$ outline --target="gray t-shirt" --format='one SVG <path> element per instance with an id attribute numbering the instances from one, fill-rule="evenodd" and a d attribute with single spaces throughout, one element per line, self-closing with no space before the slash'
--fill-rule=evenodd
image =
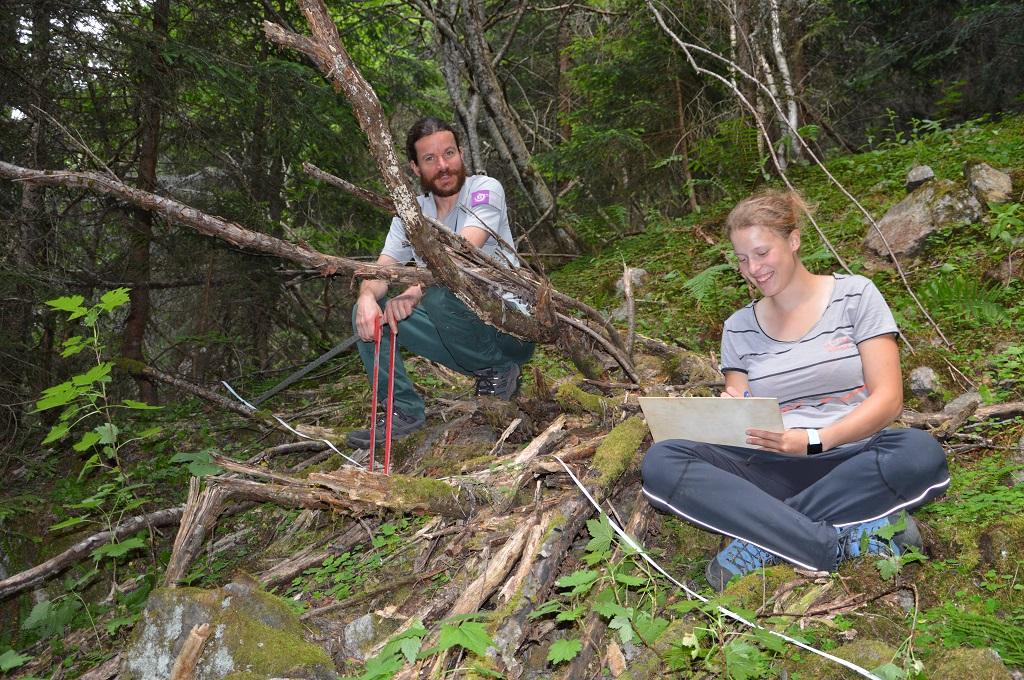
<path id="1" fill-rule="evenodd" d="M 480 250 L 511 268 L 520 265 L 513 242 L 503 188 L 497 180 L 483 175 L 474 175 L 467 178 L 459 194 L 457 204 L 441 222 L 457 235 L 463 229 L 470 226 L 482 228 L 492 233 Z M 392 257 L 403 265 L 414 259 L 418 267 L 424 267 L 425 263 L 414 250 L 408 239 L 404 223 L 396 216 L 392 221 L 382 253 Z M 437 209 L 433 195 L 418 195 L 417 200 L 425 216 L 437 219 Z"/>
<path id="2" fill-rule="evenodd" d="M 721 349 L 721 370 L 746 373 L 752 397 L 778 397 L 786 428 L 822 428 L 842 418 L 868 397 L 858 345 L 865 340 L 885 334 L 898 334 L 898 327 L 888 306 L 873 282 L 863 276 L 834 274 L 835 283 L 831 299 L 818 322 L 800 340 L 785 342 L 773 339 L 762 330 L 755 316 L 753 302 L 734 313 L 724 324 Z"/>

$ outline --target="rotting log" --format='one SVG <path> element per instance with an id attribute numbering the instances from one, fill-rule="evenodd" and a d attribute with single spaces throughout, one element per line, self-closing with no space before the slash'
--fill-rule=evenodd
<path id="1" fill-rule="evenodd" d="M 175 661 L 171 671 L 170 680 L 192 680 L 204 647 L 213 630 L 209 623 L 203 623 L 193 627 L 185 641 Z"/>
<path id="2" fill-rule="evenodd" d="M 121 540 L 148 527 L 160 527 L 178 524 L 186 507 L 182 505 L 153 512 L 131 518 L 120 523 L 112 529 L 97 533 L 77 543 L 58 555 L 36 566 L 0 581 L 0 602 L 36 586 L 60 574 L 67 568 L 91 555 L 92 551 L 112 540 Z"/>
<path id="3" fill-rule="evenodd" d="M 189 484 L 189 492 L 164 579 L 164 586 L 174 587 L 183 577 L 208 536 L 224 508 L 224 504 L 229 494 L 223 489 L 211 486 L 200 492 L 200 482 L 198 478 L 192 477 Z"/>
<path id="4" fill-rule="evenodd" d="M 585 677 L 586 670 L 595 656 L 599 644 L 607 628 L 603 618 L 592 610 L 587 616 L 583 625 L 583 633 L 581 640 L 583 646 L 579 653 L 569 663 L 562 676 L 563 680 L 573 680 L 577 678 Z M 642 543 L 655 517 L 653 508 L 638 489 L 635 504 L 625 531 L 630 536 Z M 611 558 L 612 563 L 621 557 L 621 547 L 617 546 Z"/>
<path id="5" fill-rule="evenodd" d="M 524 555 L 530 565 L 528 572 L 510 600 L 512 605 L 508 611 L 503 611 L 503 620 L 493 636 L 500 657 L 509 677 L 518 677 L 521 666 L 517 658 L 517 652 L 525 639 L 530 625 L 528 616 L 548 595 L 559 572 L 560 567 L 576 536 L 592 513 L 594 508 L 580 495 L 573 494 L 562 501 L 556 508 L 545 513 L 539 523 L 545 533 L 535 555 Z"/>
<path id="6" fill-rule="evenodd" d="M 919 413 L 904 410 L 899 420 L 911 427 L 923 429 L 939 428 L 958 417 L 960 412 L 952 413 L 943 411 L 931 413 Z M 1024 414 L 1024 401 L 1014 401 L 1004 403 L 979 406 L 972 414 L 974 418 L 981 420 L 1000 418 L 1011 418 Z"/>

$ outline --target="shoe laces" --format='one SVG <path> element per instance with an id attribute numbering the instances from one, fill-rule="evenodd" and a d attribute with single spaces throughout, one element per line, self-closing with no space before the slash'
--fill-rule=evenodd
<path id="1" fill-rule="evenodd" d="M 721 560 L 739 569 L 739 573 L 744 574 L 766 566 L 771 566 L 779 561 L 776 556 L 746 541 L 737 539 L 731 542 L 720 554 Z"/>
<path id="2" fill-rule="evenodd" d="M 477 394 L 493 394 L 502 391 L 507 381 L 506 375 L 498 372 L 493 369 L 484 369 L 475 373 L 476 377 L 476 390 Z"/>

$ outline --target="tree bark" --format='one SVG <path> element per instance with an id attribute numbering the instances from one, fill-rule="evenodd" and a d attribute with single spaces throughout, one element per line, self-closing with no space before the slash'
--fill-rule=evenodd
<path id="1" fill-rule="evenodd" d="M 153 6 L 152 26 L 146 52 L 147 60 L 142 65 L 140 89 L 140 106 L 141 112 L 139 130 L 140 143 L 137 187 L 151 193 L 156 189 L 156 174 L 161 128 L 162 103 L 167 72 L 162 53 L 169 29 L 170 0 L 156 0 Z M 128 226 L 130 245 L 127 261 L 127 277 L 133 284 L 130 289 L 130 305 L 122 336 L 122 353 L 124 357 L 136 361 L 144 362 L 145 331 L 151 317 L 151 301 L 148 283 L 151 271 L 150 248 L 153 237 L 153 211 L 137 208 L 131 211 L 131 220 Z M 144 376 L 135 375 L 141 401 L 155 405 L 158 400 L 156 385 Z"/>

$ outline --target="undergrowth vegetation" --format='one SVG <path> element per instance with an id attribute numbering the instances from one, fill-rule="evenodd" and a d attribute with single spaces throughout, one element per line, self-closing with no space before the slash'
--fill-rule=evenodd
<path id="1" fill-rule="evenodd" d="M 569 556 L 574 566 L 528 617 L 549 633 L 541 662 L 554 675 L 579 655 L 588 619 L 606 624 L 616 645 L 675 674 L 738 678 L 815 676 L 811 658 L 770 632 L 737 626 L 719 607 L 826 650 L 842 649 L 858 638 L 884 642 L 886 656 L 870 666 L 882 678 L 926 677 L 952 647 L 992 647 L 1008 666 L 1024 667 L 1024 501 L 1020 455 L 1024 418 L 971 423 L 949 443 L 952 484 L 944 498 L 916 514 L 927 528 L 929 555 L 912 553 L 898 560 L 862 561 L 816 583 L 804 602 L 776 590 L 793 572 L 780 566 L 749 577 L 705 604 L 689 599 L 614 535 L 606 515 L 587 522 L 588 537 Z M 183 501 L 189 477 L 215 473 L 212 453 L 245 460 L 265 448 L 259 437 L 237 436 L 240 422 L 195 399 L 184 399 L 157 411 L 131 400 L 111 401 L 103 390 L 114 367 L 104 348 L 104 319 L 117 313 L 124 295 L 114 291 L 89 307 L 83 299 L 62 298 L 50 305 L 68 316 L 66 354 L 85 353 L 78 376 L 45 392 L 37 406 L 47 429 L 40 445 L 63 453 L 25 461 L 18 486 L 0 496 L 2 565 L 9 573 L 43 561 L 82 537 L 87 526 L 109 527 L 128 514 Z M 904 370 L 927 364 L 940 374 L 943 401 L 975 389 L 988 404 L 1024 399 L 1024 286 L 1018 273 L 1024 252 L 1024 197 L 990 208 L 979 225 L 949 228 L 929 240 L 922 255 L 903 263 L 909 284 L 952 343 L 944 346 L 892 267 L 864 256 L 860 245 L 868 229 L 863 217 L 817 167 L 794 167 L 790 177 L 814 204 L 823 231 L 855 273 L 869 274 L 887 296 L 904 333 Z M 636 293 L 637 330 L 704 355 L 717 354 L 722 321 L 751 297 L 722 241 L 720 225 L 730 206 L 750 189 L 744 176 L 722 190 L 728 197 L 689 217 L 670 219 L 650 211 L 642 233 L 608 242 L 600 254 L 576 260 L 551 275 L 556 287 L 610 314 L 623 303 L 614 286 L 624 266 L 645 268 L 648 276 Z M 124 643 L 169 560 L 169 537 L 142 532 L 97 546 L 90 562 L 71 568 L 32 603 L 27 596 L 0 607 L 0 674 L 50 653 L 73 676 L 98 663 Z M 931 121 L 913 121 L 907 134 L 892 130 L 869 151 L 828 161 L 828 169 L 877 217 L 902 198 L 905 173 L 915 164 L 928 163 L 939 178 L 958 178 L 968 158 L 1012 169 L 1018 188 L 1024 175 L 1024 116 L 944 128 Z M 414 571 L 410 548 L 431 518 L 402 516 L 378 519 L 360 540 L 308 567 L 276 589 L 298 613 L 333 606 Z M 223 523 L 184 581 L 190 585 L 216 588 L 238 571 L 256 572 L 269 554 L 296 552 L 329 539 L 337 518 L 306 526 L 295 512 L 268 506 Z M 356 671 L 362 680 L 389 678 L 407 662 L 459 651 L 467 677 L 501 677 L 489 659 L 498 613 L 484 612 L 442 621 L 436 636 L 416 621 L 397 633 Z M 368 392 L 357 356 L 337 358 L 288 392 L 285 420 L 348 429 L 364 421 Z M 669 518 L 649 542 L 650 553 L 678 577 L 698 581 L 716 538 Z M 454 402 L 470 393 L 470 384 L 411 361 L 409 368 L 429 396 Z M 532 361 L 541 379 L 528 373 L 526 391 L 539 391 L 574 372 L 566 359 L 549 348 Z M 815 600 L 871 591 L 879 601 L 841 613 L 807 614 Z M 812 229 L 806 229 L 804 260 L 819 273 L 839 268 Z M 258 395 L 283 378 L 279 372 L 241 378 L 236 386 L 243 395 Z M 438 572 L 415 584 L 423 593 L 446 586 L 447 574 Z M 82 635 L 102 640 L 101 653 L 81 642 Z M 601 239 L 600 228 L 576 225 L 585 236 Z M 328 452 L 319 464 L 329 469 L 341 460 Z M 282 464 L 299 463 L 303 456 L 283 453 Z M 929 406 L 908 392 L 909 406 Z"/>

